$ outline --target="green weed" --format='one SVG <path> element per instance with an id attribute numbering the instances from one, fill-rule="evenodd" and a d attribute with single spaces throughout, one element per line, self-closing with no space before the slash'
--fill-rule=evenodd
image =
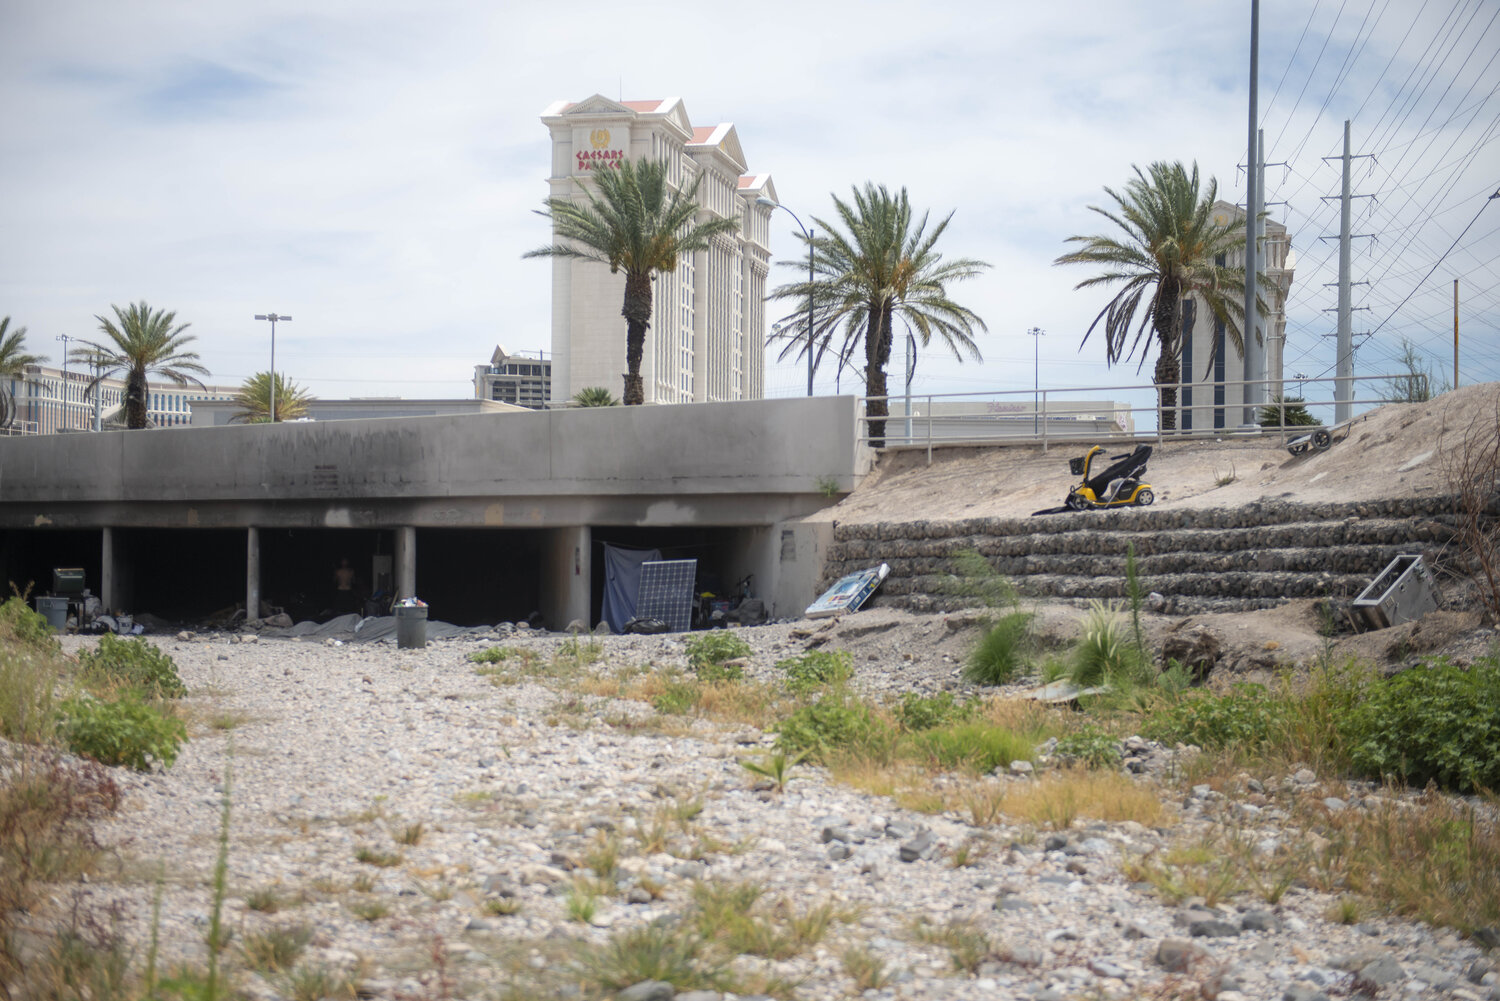
<path id="1" fill-rule="evenodd" d="M 740 759 L 739 764 L 749 772 L 773 782 L 777 792 L 782 792 L 790 778 L 790 770 L 806 758 L 806 751 L 789 756 L 784 750 L 777 750 L 759 760 Z"/>
<path id="2" fill-rule="evenodd" d="M 963 672 L 964 679 L 972 684 L 993 686 L 1007 684 L 1026 671 L 1028 659 L 1034 650 L 1033 613 L 1014 610 L 985 626 L 980 639 L 967 658 Z"/>
<path id="3" fill-rule="evenodd" d="M 147 640 L 139 637 L 123 639 L 107 633 L 100 637 L 99 647 L 92 651 L 80 651 L 78 658 L 84 680 L 112 687 L 123 685 L 135 689 L 148 699 L 177 698 L 187 694 L 173 659 Z"/>
<path id="4" fill-rule="evenodd" d="M 794 694 L 805 694 L 831 686 L 841 684 L 853 677 L 852 655 L 845 651 L 812 650 L 797 657 L 777 661 L 776 668 L 784 673 L 787 686 Z"/>
<path id="5" fill-rule="evenodd" d="M 744 671 L 737 665 L 727 662 L 749 657 L 752 653 L 751 647 L 742 637 L 728 630 L 712 630 L 689 637 L 685 647 L 690 667 L 700 680 L 708 681 L 741 680 Z"/>
<path id="6" fill-rule="evenodd" d="M 157 763 L 166 769 L 175 761 L 181 744 L 186 738 L 186 727 L 180 719 L 155 704 L 145 701 L 136 690 L 125 690 L 114 701 L 104 701 L 89 694 L 82 694 L 64 701 L 61 706 L 60 736 L 72 751 L 110 766 L 127 766 L 135 770 L 148 771 Z"/>
<path id="7" fill-rule="evenodd" d="M 897 723 L 908 732 L 921 731 L 973 719 L 980 709 L 979 702 L 975 699 L 956 700 L 950 692 L 943 691 L 928 697 L 915 692 L 905 692 L 894 708 Z"/>

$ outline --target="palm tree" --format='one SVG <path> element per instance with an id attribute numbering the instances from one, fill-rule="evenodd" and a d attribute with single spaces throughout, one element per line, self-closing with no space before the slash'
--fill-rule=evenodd
<path id="1" fill-rule="evenodd" d="M 270 423 L 272 377 L 269 371 L 260 371 L 248 378 L 241 387 L 234 400 L 237 410 L 231 418 L 231 423 Z M 309 403 L 312 398 L 304 388 L 288 380 L 278 372 L 274 377 L 275 397 L 275 422 L 300 419 L 307 416 Z"/>
<path id="2" fill-rule="evenodd" d="M 553 256 L 606 263 L 612 273 L 626 273 L 622 314 L 626 320 L 626 363 L 623 398 L 624 405 L 639 405 L 645 401 L 640 370 L 646 333 L 652 314 L 652 273 L 675 271 L 679 256 L 709 247 L 712 236 L 736 230 L 740 222 L 731 218 L 694 221 L 699 208 L 695 198 L 701 176 L 685 189 L 669 189 L 666 178 L 666 164 L 649 158 L 638 163 L 622 160 L 618 169 L 601 170 L 591 175 L 598 191 L 586 190 L 587 202 L 551 197 L 537 213 L 553 220 L 555 244 L 524 253 L 523 258 Z"/>
<path id="3" fill-rule="evenodd" d="M 582 389 L 572 397 L 570 402 L 577 407 L 609 407 L 619 405 L 619 401 L 615 399 L 607 388 L 595 386 Z"/>
<path id="4" fill-rule="evenodd" d="M 0 379 L 23 379 L 25 367 L 44 362 L 46 357 L 27 353 L 25 349 L 26 327 L 10 328 L 10 316 L 0 318 Z M 9 427 L 15 413 L 15 404 L 8 384 L 0 396 L 0 429 Z"/>
<path id="5" fill-rule="evenodd" d="M 990 265 L 970 258 L 947 260 L 933 248 L 953 217 L 951 212 L 929 230 L 927 212 L 916 220 L 905 188 L 893 196 L 886 187 L 869 183 L 853 190 L 852 204 L 833 197 L 839 224 L 813 219 L 820 234 L 812 238 L 813 280 L 786 284 L 773 292 L 771 298 L 785 300 L 798 307 L 780 323 L 772 338 L 788 341 L 780 357 L 816 349 L 815 366 L 839 338 L 837 350 L 840 366 L 863 345 L 869 434 L 872 446 L 882 447 L 888 406 L 886 374 L 897 319 L 926 347 L 936 337 L 959 359 L 982 359 L 973 335 L 987 329 L 980 316 L 949 298 L 947 285 L 977 276 Z M 805 306 L 811 292 L 814 332 L 809 339 Z"/>
<path id="6" fill-rule="evenodd" d="M 149 373 L 156 373 L 179 386 L 203 383 L 188 373 L 208 375 L 209 371 L 198 362 L 199 354 L 184 349 L 196 336 L 182 333 L 191 324 L 183 323 L 174 328 L 175 312 L 153 310 L 143 301 L 123 309 L 113 305 L 114 321 L 95 315 L 107 340 L 85 342 L 85 347 L 75 349 L 71 356 L 73 360 L 96 366 L 96 374 L 88 387 L 88 392 L 95 392 L 104 379 L 124 373 L 125 389 L 123 402 L 127 429 L 142 429 L 148 425 Z"/>
<path id="7" fill-rule="evenodd" d="M 1230 343 L 1243 356 L 1243 339 L 1236 319 L 1243 319 L 1244 269 L 1218 263 L 1244 244 L 1244 224 L 1233 220 L 1214 222 L 1212 210 L 1218 188 L 1212 177 L 1202 193 L 1196 162 L 1188 172 L 1181 163 L 1155 162 L 1144 174 L 1138 167 L 1122 193 L 1104 188 L 1115 204 L 1114 209 L 1089 208 L 1118 226 L 1125 236 L 1070 236 L 1066 242 L 1083 246 L 1056 259 L 1053 264 L 1103 264 L 1105 271 L 1076 285 L 1075 289 L 1124 283 L 1085 332 L 1084 343 L 1103 320 L 1108 364 L 1114 364 L 1141 351 L 1141 366 L 1149 354 L 1148 327 L 1153 331 L 1159 352 L 1154 373 L 1164 431 L 1176 428 L 1177 387 L 1180 381 L 1182 299 L 1197 294 L 1216 320 L 1224 324 Z M 1135 318 L 1144 299 L 1148 305 L 1137 326 Z"/>

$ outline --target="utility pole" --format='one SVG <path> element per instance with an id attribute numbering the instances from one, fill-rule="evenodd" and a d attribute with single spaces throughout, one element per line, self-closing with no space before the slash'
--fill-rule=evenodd
<path id="1" fill-rule="evenodd" d="M 1453 315 L 1454 331 L 1454 351 L 1453 388 L 1457 390 L 1459 381 L 1459 279 L 1454 279 L 1453 286 L 1454 311 Z"/>
<path id="2" fill-rule="evenodd" d="M 272 312 L 267 314 L 255 314 L 254 319 L 270 321 L 271 328 L 271 362 L 269 396 L 269 422 L 273 424 L 276 422 L 276 395 L 275 344 L 275 326 L 277 322 L 288 322 L 292 320 L 291 316 Z"/>
<path id="3" fill-rule="evenodd" d="M 1353 393 L 1353 364 L 1351 283 L 1351 241 L 1354 236 L 1351 231 L 1351 204 L 1353 196 L 1351 192 L 1351 160 L 1362 156 L 1352 156 L 1350 150 L 1350 123 L 1347 119 L 1344 124 L 1343 153 L 1339 158 L 1342 162 L 1341 204 L 1339 242 L 1339 260 L 1335 386 L 1335 423 L 1342 423 L 1350 418 Z"/>
<path id="4" fill-rule="evenodd" d="M 1029 328 L 1027 333 L 1034 338 L 1034 347 L 1034 437 L 1039 431 L 1039 340 L 1041 336 L 1045 335 L 1045 331 L 1038 327 Z"/>
<path id="5" fill-rule="evenodd" d="M 1347 119 L 1344 124 L 1339 245 L 1338 308 L 1336 349 L 1335 422 L 1341 423 L 1349 419 L 1351 408 L 1353 366 L 1351 298 L 1351 185 L 1350 124 Z"/>
<path id="6" fill-rule="evenodd" d="M 1265 144 L 1264 129 L 1257 131 L 1256 207 L 1254 252 L 1257 277 L 1268 274 L 1265 222 L 1266 209 L 1265 196 Z M 1258 424 L 1260 408 L 1267 402 L 1267 380 L 1269 375 L 1270 345 L 1269 329 L 1263 329 L 1258 307 L 1252 329 L 1256 346 L 1256 369 L 1246 377 L 1260 381 L 1251 384 L 1254 408 L 1254 420 Z M 1259 301 L 1259 291 L 1257 287 L 1257 304 Z"/>
<path id="7" fill-rule="evenodd" d="M 1253 379 L 1258 367 L 1259 344 L 1256 337 L 1257 321 L 1257 257 L 1256 250 L 1259 212 L 1258 197 L 1257 166 L 1261 158 L 1257 136 L 1258 100 L 1258 46 L 1259 0 L 1251 0 L 1250 51 L 1248 107 L 1247 168 L 1247 197 L 1245 257 L 1244 337 L 1244 372 L 1247 380 Z M 1242 421 L 1245 426 L 1254 426 L 1256 422 L 1256 395 L 1249 381 L 1244 384 Z"/>

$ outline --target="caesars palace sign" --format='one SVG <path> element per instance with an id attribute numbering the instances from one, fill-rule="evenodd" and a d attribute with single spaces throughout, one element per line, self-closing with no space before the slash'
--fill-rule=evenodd
<path id="1" fill-rule="evenodd" d="M 595 128 L 589 134 L 590 149 L 577 149 L 576 154 L 576 170 L 585 171 L 612 168 L 619 168 L 625 157 L 625 151 L 621 149 L 610 149 L 611 135 L 609 130 L 604 128 Z"/>

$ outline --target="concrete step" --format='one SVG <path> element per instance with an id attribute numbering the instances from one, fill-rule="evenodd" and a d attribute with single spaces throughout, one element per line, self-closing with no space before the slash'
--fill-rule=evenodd
<path id="1" fill-rule="evenodd" d="M 1216 574 L 1230 572 L 1315 572 L 1324 571 L 1373 575 L 1410 547 L 1404 544 L 1390 545 L 1262 549 L 1233 552 L 1178 551 L 1136 559 L 1137 573 L 1143 578 L 1165 575 Z M 1127 572 L 1128 556 L 1110 556 L 1037 554 L 1024 556 L 991 558 L 987 561 L 994 572 L 1016 580 L 1033 575 L 1124 576 Z M 885 559 L 893 577 L 937 576 L 956 573 L 958 563 L 950 557 L 930 557 Z M 869 561 L 851 560 L 828 564 L 830 578 L 865 567 Z"/>
<path id="2" fill-rule="evenodd" d="M 1094 529 L 1002 535 L 969 534 L 921 538 L 838 538 L 828 552 L 829 561 L 889 562 L 893 558 L 944 558 L 972 549 L 987 557 L 1012 557 L 1051 554 L 1076 554 L 1096 556 L 1125 556 L 1132 548 L 1138 557 L 1185 552 L 1227 552 L 1314 546 L 1323 547 L 1421 544 L 1446 540 L 1451 531 L 1448 525 L 1433 519 L 1381 519 L 1317 522 L 1301 521 L 1278 525 L 1159 530 Z"/>
<path id="3" fill-rule="evenodd" d="M 1140 578 L 1141 590 L 1171 596 L 1183 595 L 1219 598 L 1294 598 L 1357 594 L 1369 581 L 1369 575 L 1320 572 L 1233 572 L 1213 574 L 1174 574 Z M 1125 598 L 1128 594 L 1125 576 L 1098 575 L 1082 576 L 1054 574 L 1034 574 L 1012 580 L 1018 592 L 1027 596 L 1082 598 Z M 949 577 L 921 576 L 900 578 L 888 577 L 881 590 L 891 596 L 920 594 L 949 596 L 963 593 L 952 591 Z"/>
<path id="4" fill-rule="evenodd" d="M 882 561 L 892 570 L 874 601 L 917 608 L 944 608 L 976 603 L 971 585 L 956 577 L 958 554 L 975 551 L 1023 595 L 1078 601 L 1125 598 L 1128 555 L 1133 550 L 1141 589 L 1162 594 L 1168 607 L 1180 611 L 1266 607 L 1291 598 L 1330 596 L 1352 598 L 1397 555 L 1404 552 L 1435 552 L 1452 536 L 1451 498 L 1417 498 L 1368 503 L 1302 505 L 1277 501 L 1228 510 L 1137 510 L 1072 514 L 1031 519 L 976 519 L 946 522 L 922 521 L 837 526 L 825 567 L 826 582 Z"/>

